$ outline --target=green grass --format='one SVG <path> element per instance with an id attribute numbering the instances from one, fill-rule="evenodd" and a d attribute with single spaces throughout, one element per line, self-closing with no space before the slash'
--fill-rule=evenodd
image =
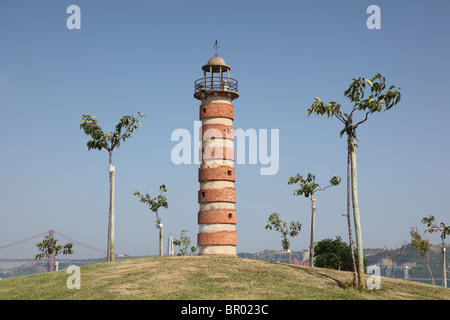
<path id="1" fill-rule="evenodd" d="M 387 278 L 381 278 L 381 290 L 373 291 L 355 289 L 348 285 L 352 279 L 352 274 L 348 272 L 326 269 L 285 265 L 258 260 L 239 258 L 194 256 L 196 257 L 156 257 L 126 260 L 118 262 L 97 264 L 81 267 L 81 289 L 68 289 L 66 283 L 69 276 L 65 270 L 49 273 L 45 273 L 0 280 L 0 299 L 84 299 L 88 300 L 115 299 L 200 300 L 288 300 L 292 299 L 299 300 L 309 299 L 358 300 L 374 299 L 385 300 L 426 300 L 430 299 L 441 300 L 450 300 L 450 289 L 413 282 Z"/>

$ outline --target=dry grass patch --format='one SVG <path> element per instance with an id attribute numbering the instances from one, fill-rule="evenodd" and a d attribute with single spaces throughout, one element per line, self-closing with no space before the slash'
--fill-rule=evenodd
<path id="1" fill-rule="evenodd" d="M 170 300 L 219 300 L 250 299 L 254 300 L 301 299 L 348 299 L 352 300 L 361 299 L 421 299 L 450 300 L 450 289 L 394 279 L 382 278 L 380 291 L 357 290 L 347 286 L 352 280 L 352 273 L 327 269 L 293 266 L 248 259 L 221 257 L 154 257 L 128 260 L 81 267 L 81 290 L 70 290 L 66 288 L 66 281 L 68 276 L 64 269 L 58 272 L 39 274 L 0 281 L 0 299 L 147 299 Z"/>

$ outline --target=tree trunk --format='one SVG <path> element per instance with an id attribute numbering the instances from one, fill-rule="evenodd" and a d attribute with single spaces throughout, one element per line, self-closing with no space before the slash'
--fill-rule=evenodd
<path id="1" fill-rule="evenodd" d="M 109 167 L 110 189 L 110 199 L 109 210 L 108 229 L 108 233 L 107 256 L 107 262 L 115 261 L 114 244 L 114 198 L 115 176 L 115 167 L 112 163 L 112 151 L 109 154 Z"/>
<path id="2" fill-rule="evenodd" d="M 311 223 L 311 230 L 310 249 L 310 254 L 309 263 L 311 267 L 314 267 L 314 239 L 315 219 L 315 205 L 316 199 L 314 195 L 311 195 L 312 210 Z"/>
<path id="3" fill-rule="evenodd" d="M 111 209 L 111 244 L 110 248 L 111 252 L 111 261 L 115 261 L 115 228 L 114 221 L 115 223 L 114 204 L 114 200 L 115 180 L 115 171 L 111 173 L 112 184 L 111 193 L 111 199 L 112 204 Z M 114 171 L 115 169 L 113 165 L 113 169 Z"/>
<path id="4" fill-rule="evenodd" d="M 160 256 L 163 256 L 163 224 L 160 223 L 159 226 L 160 230 L 159 241 L 159 250 Z"/>
<path id="5" fill-rule="evenodd" d="M 159 255 L 162 256 L 163 256 L 163 225 L 160 220 L 159 217 L 158 213 L 158 209 L 157 207 L 155 212 L 156 216 L 156 223 L 158 228 L 159 226 L 159 232 L 160 230 L 159 237 Z"/>
<path id="6" fill-rule="evenodd" d="M 432 283 L 432 285 L 435 285 L 435 283 L 433 275 L 429 264 L 428 257 L 426 257 L 426 265 L 430 274 L 431 279 Z"/>
<path id="7" fill-rule="evenodd" d="M 353 137 L 349 141 L 350 154 L 351 158 L 351 170 L 352 192 L 352 199 L 354 220 L 356 239 L 358 260 L 357 258 L 358 283 L 360 287 L 366 287 L 362 280 L 364 272 L 364 257 L 363 248 L 361 227 L 359 209 L 358 199 L 357 180 L 357 170 L 356 159 L 355 142 Z"/>
<path id="8" fill-rule="evenodd" d="M 445 244 L 443 241 L 442 245 L 443 245 L 442 251 L 443 255 L 443 286 L 446 287 L 447 287 L 446 266 L 446 251 Z"/>
<path id="9" fill-rule="evenodd" d="M 55 259 L 53 252 L 50 256 L 50 261 L 48 271 L 53 272 L 53 267 Z M 54 230 L 50 230 L 49 233 L 49 237 L 55 238 L 54 237 Z"/>
<path id="10" fill-rule="evenodd" d="M 350 205 L 351 202 L 350 198 L 351 190 L 351 185 L 350 180 L 351 182 L 351 162 L 350 149 L 348 149 L 347 166 L 347 219 L 349 234 L 349 242 L 351 253 L 353 268 L 353 286 L 356 287 L 357 285 L 357 271 L 355 257 L 354 252 L 354 248 L 352 236 L 352 228 L 351 224 Z"/>

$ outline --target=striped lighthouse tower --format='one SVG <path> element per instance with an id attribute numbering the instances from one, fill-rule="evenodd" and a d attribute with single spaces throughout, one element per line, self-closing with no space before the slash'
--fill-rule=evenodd
<path id="1" fill-rule="evenodd" d="M 237 234 L 235 229 L 236 221 L 236 212 L 235 208 L 236 192 L 234 187 L 235 177 L 234 161 L 235 157 L 233 148 L 234 136 L 233 122 L 234 118 L 234 108 L 231 101 L 239 97 L 236 80 L 230 77 L 230 68 L 220 56 L 215 55 L 202 68 L 204 77 L 195 81 L 195 90 L 194 97 L 201 101 L 199 116 L 202 123 L 201 131 L 202 147 L 200 156 L 201 161 L 198 178 L 200 185 L 198 196 L 199 209 L 198 216 L 199 231 L 197 241 L 200 255 L 236 256 Z"/>

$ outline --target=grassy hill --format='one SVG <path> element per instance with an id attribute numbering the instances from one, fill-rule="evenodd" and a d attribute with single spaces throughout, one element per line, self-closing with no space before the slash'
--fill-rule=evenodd
<path id="1" fill-rule="evenodd" d="M 0 299 L 147 299 L 170 300 L 232 300 L 241 299 L 264 300 L 313 299 L 361 300 L 370 299 L 426 300 L 427 299 L 450 300 L 450 289 L 413 282 L 386 278 L 381 278 L 381 291 L 356 290 L 348 286 L 353 276 L 348 272 L 326 269 L 295 266 L 245 258 L 191 256 L 193 257 L 155 257 L 126 260 L 112 263 L 103 263 L 81 267 L 81 289 L 67 289 L 66 282 L 69 276 L 65 270 L 51 273 L 44 273 L 7 279 L 0 281 Z"/>

